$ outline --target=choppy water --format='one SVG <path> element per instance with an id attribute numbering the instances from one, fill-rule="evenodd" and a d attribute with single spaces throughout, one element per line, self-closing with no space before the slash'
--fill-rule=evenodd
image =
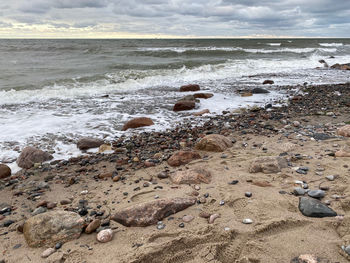
<path id="1" fill-rule="evenodd" d="M 28 144 L 37 144 L 42 148 L 55 149 L 57 158 L 78 152 L 73 142 L 78 136 L 91 135 L 97 137 L 111 139 L 121 134 L 120 129 L 124 122 L 133 116 L 151 116 L 157 125 L 148 129 L 166 129 L 187 114 L 171 112 L 171 108 L 175 101 L 182 96 L 177 90 L 182 84 L 199 83 L 203 89 L 216 95 L 208 101 L 202 100 L 199 109 L 209 108 L 213 113 L 257 102 L 263 103 L 274 97 L 282 95 L 271 86 L 269 95 L 255 95 L 251 97 L 241 98 L 234 92 L 239 88 L 260 86 L 264 79 L 273 79 L 276 85 L 299 84 L 306 82 L 315 84 L 348 82 L 350 78 L 350 71 L 316 70 L 315 68 L 322 65 L 317 61 L 324 58 L 329 64 L 350 62 L 350 39 L 265 39 L 231 40 L 0 40 L 0 161 L 9 161 L 17 156 L 18 152 L 12 150 Z"/>

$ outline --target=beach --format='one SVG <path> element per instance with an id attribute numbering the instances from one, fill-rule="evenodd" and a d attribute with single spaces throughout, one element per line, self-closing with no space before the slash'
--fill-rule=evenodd
<path id="1" fill-rule="evenodd" d="M 348 185 L 349 165 L 349 133 L 339 131 L 349 124 L 350 84 L 316 84 L 274 86 L 283 95 L 262 103 L 249 105 L 206 116 L 194 117 L 190 114 L 203 108 L 191 111 L 187 118 L 181 119 L 176 126 L 163 130 L 150 131 L 141 127 L 126 135 L 104 141 L 112 147 L 70 158 L 39 163 L 28 169 L 22 169 L 1 181 L 0 199 L 2 212 L 0 234 L 0 262 L 141 262 L 255 262 L 348 262 L 350 257 L 346 250 L 350 244 L 349 221 L 349 189 Z M 42 228 L 38 243 L 28 230 L 35 226 L 35 220 L 24 224 L 28 219 L 49 213 L 54 217 L 60 211 L 73 212 L 74 216 L 79 215 L 79 230 L 74 232 L 78 236 L 68 237 L 73 226 L 64 225 L 66 242 L 52 240 L 56 235 L 44 238 L 46 232 Z M 112 233 L 106 243 L 100 241 L 97 233 L 110 228 Z M 236 92 L 237 96 L 248 96 L 254 100 L 260 94 L 248 94 L 250 89 Z M 49 231 L 58 231 L 60 223 L 53 220 L 55 226 L 47 226 Z M 48 248 L 52 248 L 51 254 L 43 259 L 43 252 Z M 215 98 L 216 94 L 211 98 L 200 100 L 200 104 Z M 181 93 L 186 96 L 194 92 Z M 306 211 L 309 204 L 312 211 Z M 315 211 L 313 205 L 321 208 Z M 96 222 L 94 229 L 90 222 Z"/>

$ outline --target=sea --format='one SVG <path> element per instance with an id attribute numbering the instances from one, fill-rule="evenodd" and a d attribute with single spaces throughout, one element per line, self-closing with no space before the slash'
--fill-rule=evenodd
<path id="1" fill-rule="evenodd" d="M 189 116 L 192 112 L 209 109 L 212 114 L 219 114 L 223 111 L 264 104 L 287 95 L 278 88 L 279 86 L 343 83 L 350 81 L 350 71 L 315 69 L 324 66 L 318 61 L 324 59 L 329 65 L 350 62 L 350 39 L 173 39 L 128 39 L 94 40 L 78 39 L 74 40 L 22 39 L 0 39 L 0 163 L 9 163 L 15 166 L 14 162 L 23 147 L 30 145 L 52 152 L 56 159 L 64 159 L 81 154 L 75 145 L 78 139 L 85 136 L 100 138 L 110 141 L 133 132 L 168 130 L 186 120 L 195 123 L 203 119 Z M 172 111 L 173 104 L 185 94 L 179 92 L 179 86 L 188 84 L 199 84 L 203 92 L 213 93 L 214 97 L 200 102 L 194 111 L 176 113 Z M 121 128 L 128 119 L 142 116 L 151 117 L 156 125 L 146 128 L 123 132 Z M 236 91 L 261 87 L 269 90 L 270 94 L 259 94 L 249 97 L 241 97 Z M 261 85 L 266 78 L 274 81 L 274 85 Z"/>

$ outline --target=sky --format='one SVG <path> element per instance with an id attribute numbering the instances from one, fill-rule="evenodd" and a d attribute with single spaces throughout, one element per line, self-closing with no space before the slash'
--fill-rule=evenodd
<path id="1" fill-rule="evenodd" d="M 350 37 L 350 0 L 208 0 L 0 0 L 0 38 L 167 38 L 244 37 Z"/>

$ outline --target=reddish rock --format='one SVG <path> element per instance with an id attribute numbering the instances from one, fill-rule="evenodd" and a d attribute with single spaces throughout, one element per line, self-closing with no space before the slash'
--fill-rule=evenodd
<path id="1" fill-rule="evenodd" d="M 221 135 L 215 134 L 210 134 L 201 139 L 196 145 L 195 148 L 198 150 L 214 152 L 221 152 L 226 150 L 227 148 L 232 147 L 232 142 L 226 137 Z"/>
<path id="2" fill-rule="evenodd" d="M 183 210 L 196 203 L 196 198 L 173 198 L 171 199 L 162 199 L 139 204 L 126 208 L 117 212 L 111 219 L 125 226 L 135 226 L 142 227 L 156 224 L 157 222 L 170 215 L 178 212 Z"/>
<path id="3" fill-rule="evenodd" d="M 209 114 L 211 112 L 207 109 L 206 109 L 202 110 L 203 111 L 193 113 L 193 116 L 201 116 L 205 114 Z"/>
<path id="4" fill-rule="evenodd" d="M 331 68 L 333 69 L 346 70 L 350 70 L 350 63 L 346 64 L 337 64 L 339 63 L 332 65 Z"/>
<path id="5" fill-rule="evenodd" d="M 186 164 L 196 159 L 200 159 L 201 157 L 199 153 L 191 151 L 177 151 L 179 152 L 175 152 L 167 161 L 170 166 L 174 166 L 174 167 Z"/>
<path id="6" fill-rule="evenodd" d="M 270 84 L 270 85 L 274 84 L 274 81 L 272 80 L 265 80 L 263 83 L 263 85 Z"/>
<path id="7" fill-rule="evenodd" d="M 255 173 L 262 172 L 266 174 L 280 172 L 282 168 L 286 168 L 287 166 L 287 162 L 284 158 L 280 157 L 259 157 L 254 159 L 250 165 L 249 170 L 250 173 Z"/>
<path id="8" fill-rule="evenodd" d="M 210 183 L 211 179 L 211 173 L 203 168 L 194 168 L 188 170 L 182 171 L 178 171 L 172 174 L 170 174 L 170 178 L 174 184 L 197 184 L 202 183 L 202 182 L 207 184 Z"/>
<path id="9" fill-rule="evenodd" d="M 3 179 L 11 176 L 11 170 L 8 166 L 4 164 L 0 164 L 0 179 Z"/>
<path id="10" fill-rule="evenodd" d="M 290 262 L 291 263 L 330 263 L 332 262 L 327 259 L 323 258 L 316 257 L 318 256 L 311 254 L 305 254 L 301 255 L 292 259 Z"/>
<path id="11" fill-rule="evenodd" d="M 336 152 L 335 151 L 335 156 L 338 157 L 350 157 L 350 152 L 348 152 L 344 150 L 340 150 Z"/>
<path id="12" fill-rule="evenodd" d="M 150 118 L 144 117 L 139 117 L 131 120 L 124 124 L 122 131 L 125 131 L 131 128 L 137 128 L 146 126 L 150 126 L 154 125 L 154 123 Z"/>
<path id="13" fill-rule="evenodd" d="M 200 86 L 196 84 L 188 84 L 190 85 L 185 85 L 180 87 L 180 92 L 198 91 L 200 90 Z"/>
<path id="14" fill-rule="evenodd" d="M 77 146 L 80 150 L 86 150 L 92 148 L 97 148 L 104 144 L 104 141 L 100 139 L 92 138 L 83 138 L 78 141 Z"/>
<path id="15" fill-rule="evenodd" d="M 214 96 L 214 94 L 210 93 L 197 93 L 193 95 L 194 97 L 195 98 L 208 99 Z"/>
<path id="16" fill-rule="evenodd" d="M 101 223 L 102 222 L 98 219 L 93 220 L 87 227 L 86 226 L 85 233 L 89 234 L 93 232 L 99 227 L 100 227 Z"/>
<path id="17" fill-rule="evenodd" d="M 337 134 L 341 136 L 348 137 L 350 137 L 350 125 L 346 125 L 342 127 L 337 130 Z"/>
<path id="18" fill-rule="evenodd" d="M 173 111 L 178 112 L 178 111 L 182 111 L 191 110 L 195 108 L 195 102 L 193 101 L 179 101 L 174 105 L 173 110 Z"/>
<path id="19" fill-rule="evenodd" d="M 19 157 L 16 162 L 19 167 L 27 169 L 31 168 L 36 163 L 41 163 L 52 159 L 54 157 L 48 153 L 36 148 L 32 147 L 25 147 L 22 151 Z"/>

